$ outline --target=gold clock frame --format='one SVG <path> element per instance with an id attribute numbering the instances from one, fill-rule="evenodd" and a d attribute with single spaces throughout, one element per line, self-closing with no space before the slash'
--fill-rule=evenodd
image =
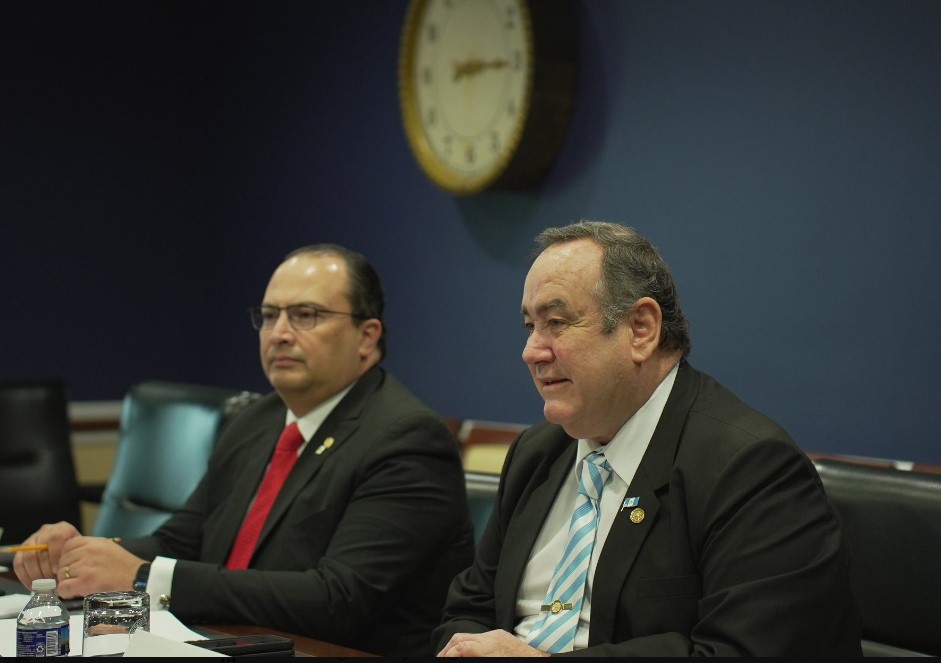
<path id="1" fill-rule="evenodd" d="M 464 196 L 492 189 L 525 189 L 542 181 L 550 169 L 566 132 L 573 105 L 577 70 L 577 50 L 573 12 L 570 0 L 520 0 L 522 25 L 529 57 L 526 89 L 521 107 L 522 124 L 505 144 L 501 157 L 490 169 L 475 176 L 468 176 L 454 170 L 435 153 L 426 135 L 417 101 L 417 84 L 414 68 L 416 45 L 421 36 L 422 20 L 429 4 L 437 0 L 410 0 L 401 37 L 398 74 L 399 99 L 404 127 L 410 148 L 421 169 L 433 183 L 450 194 Z"/>

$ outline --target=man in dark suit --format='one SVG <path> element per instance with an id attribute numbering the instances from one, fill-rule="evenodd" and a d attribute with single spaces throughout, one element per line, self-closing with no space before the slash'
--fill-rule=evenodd
<path id="1" fill-rule="evenodd" d="M 185 623 L 256 624 L 303 635 L 381 655 L 431 655 L 430 632 L 439 620 L 449 581 L 472 561 L 474 543 L 458 446 L 444 422 L 379 365 L 385 353 L 383 317 L 384 297 L 378 275 L 362 255 L 335 245 L 315 245 L 291 252 L 271 277 L 261 306 L 250 312 L 259 334 L 261 362 L 275 391 L 243 410 L 220 434 L 205 477 L 183 507 L 150 537 L 115 542 L 109 539 L 83 536 L 70 524 L 44 525 L 27 543 L 49 543 L 49 553 L 20 553 L 13 562 L 19 579 L 28 585 L 32 578 L 56 575 L 61 596 L 68 598 L 100 591 L 146 587 L 154 609 L 168 608 Z M 258 533 L 248 533 L 253 504 L 267 501 L 259 489 L 282 430 L 296 423 L 302 437 L 285 455 L 293 464 Z"/>
<path id="2" fill-rule="evenodd" d="M 669 271 L 654 247 L 628 227 L 603 222 L 583 222 L 544 231 L 536 239 L 540 251 L 526 277 L 521 311 L 529 336 L 522 354 L 542 398 L 547 421 L 524 431 L 512 445 L 505 460 L 495 507 L 472 566 L 454 578 L 442 622 L 432 636 L 440 656 L 518 656 L 570 652 L 613 657 L 712 655 L 787 656 L 860 656 L 860 624 L 848 577 L 849 561 L 839 522 L 811 462 L 779 425 L 688 364 L 689 332 Z"/>

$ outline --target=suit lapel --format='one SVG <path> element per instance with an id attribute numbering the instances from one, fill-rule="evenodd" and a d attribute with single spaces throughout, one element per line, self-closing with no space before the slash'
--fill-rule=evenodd
<path id="1" fill-rule="evenodd" d="M 363 376 L 327 417 L 307 444 L 291 471 L 278 495 L 260 534 L 256 548 L 261 548 L 272 531 L 288 511 L 301 492 L 316 476 L 327 460 L 337 453 L 342 453 L 344 445 L 352 436 L 358 428 L 362 412 L 367 402 L 383 380 L 383 370 L 374 367 Z"/>
<path id="2" fill-rule="evenodd" d="M 639 506 L 643 511 L 643 519 L 630 517 L 634 510 L 630 507 L 619 509 L 600 554 L 594 577 L 603 578 L 605 582 L 594 584 L 592 589 L 589 646 L 603 642 L 610 642 L 615 632 L 615 620 L 626 580 L 647 535 L 657 519 L 662 504 L 657 493 L 668 486 L 682 431 L 690 409 L 697 395 L 697 384 L 694 371 L 683 362 L 655 431 L 627 492 L 628 496 L 639 497 Z"/>
<path id="3" fill-rule="evenodd" d="M 542 481 L 534 480 L 535 489 L 531 493 L 522 495 L 511 518 L 513 522 L 508 526 L 505 540 L 503 544 L 504 558 L 497 571 L 494 584 L 499 587 L 514 587 L 512 592 L 497 592 L 495 610 L 499 623 L 512 625 L 515 621 L 516 600 L 525 567 L 548 514 L 563 483 L 574 466 L 577 443 L 560 429 L 560 437 L 552 442 L 547 440 L 547 444 L 558 444 L 562 449 L 550 467 L 546 479 Z"/>
<path id="4" fill-rule="evenodd" d="M 598 642 L 609 642 L 614 632 L 614 623 L 620 596 L 628 574 L 651 527 L 656 518 L 660 505 L 653 485 L 642 471 L 643 461 L 628 489 L 628 496 L 639 497 L 638 507 L 643 509 L 643 519 L 631 518 L 636 508 L 629 507 L 621 509 L 616 516 L 601 551 L 594 578 L 604 578 L 603 582 L 593 583 L 591 601 L 591 618 L 589 638 L 589 646 Z"/>
<path id="5" fill-rule="evenodd" d="M 256 547 L 260 548 L 279 522 L 289 510 L 300 493 L 317 475 L 327 459 L 339 451 L 358 426 L 358 420 L 354 421 L 330 422 L 331 415 L 319 428 L 303 451 L 278 494 L 262 530 Z M 329 440 L 333 440 L 329 447 L 324 444 Z"/>

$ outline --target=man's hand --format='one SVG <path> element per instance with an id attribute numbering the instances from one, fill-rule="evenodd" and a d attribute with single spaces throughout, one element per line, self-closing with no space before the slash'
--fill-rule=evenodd
<path id="1" fill-rule="evenodd" d="M 28 537 L 23 543 L 27 545 L 42 544 L 48 545 L 48 551 L 36 551 L 20 552 L 15 555 L 13 561 L 13 568 L 17 577 L 27 588 L 31 588 L 33 580 L 39 578 L 55 578 L 59 569 L 59 560 L 65 543 L 72 538 L 81 536 L 80 532 L 72 525 L 63 521 L 55 524 L 45 524 L 37 531 Z"/>
<path id="2" fill-rule="evenodd" d="M 109 538 L 78 536 L 68 540 L 64 546 L 59 561 L 57 577 L 59 594 L 63 599 L 82 597 L 95 592 L 131 590 L 137 570 L 145 560 L 137 557 Z"/>
<path id="3" fill-rule="evenodd" d="M 547 653 L 531 647 L 525 644 L 515 636 L 504 630 L 494 630 L 481 634 L 456 633 L 436 656 L 441 657 L 535 657 L 539 656 L 546 657 Z"/>

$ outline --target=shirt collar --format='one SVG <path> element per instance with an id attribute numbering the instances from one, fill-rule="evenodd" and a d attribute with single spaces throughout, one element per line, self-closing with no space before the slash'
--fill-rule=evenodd
<path id="1" fill-rule="evenodd" d="M 608 443 L 603 445 L 587 439 L 578 439 L 577 459 L 583 458 L 590 453 L 600 450 L 604 451 L 607 460 L 618 475 L 628 481 L 634 474 L 651 440 L 676 379 L 679 364 L 675 364 L 641 408 L 628 420 Z"/>
<path id="2" fill-rule="evenodd" d="M 296 421 L 299 429 L 305 441 L 309 441 L 326 418 L 355 384 L 355 381 L 347 387 L 325 401 L 303 416 L 299 418 L 288 408 L 287 412 L 285 426 L 289 425 Z"/>

